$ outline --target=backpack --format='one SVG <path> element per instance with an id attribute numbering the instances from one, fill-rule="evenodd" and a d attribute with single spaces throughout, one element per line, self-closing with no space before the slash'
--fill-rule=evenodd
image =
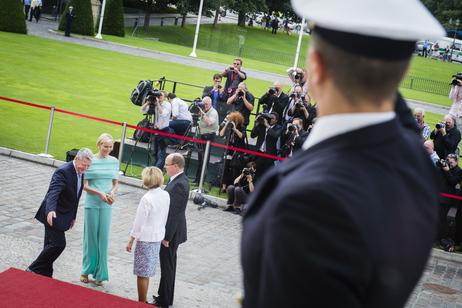
<path id="1" fill-rule="evenodd" d="M 138 85 L 132 92 L 130 98 L 133 104 L 140 106 L 142 105 L 142 101 L 148 92 L 148 91 L 152 89 L 152 85 L 150 81 L 148 80 L 141 80 Z"/>

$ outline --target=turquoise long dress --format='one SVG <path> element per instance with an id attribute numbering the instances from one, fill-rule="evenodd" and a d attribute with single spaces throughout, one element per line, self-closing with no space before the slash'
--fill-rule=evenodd
<path id="1" fill-rule="evenodd" d="M 83 248 L 82 275 L 92 275 L 96 281 L 106 281 L 109 279 L 107 261 L 109 236 L 112 213 L 113 206 L 103 202 L 98 195 L 87 193 L 85 198 L 84 209 L 84 223 Z M 109 156 L 106 158 L 94 158 L 90 167 L 85 173 L 84 177 L 88 185 L 94 189 L 109 194 L 112 189 L 112 180 L 119 178 L 119 164 L 116 158 Z"/>

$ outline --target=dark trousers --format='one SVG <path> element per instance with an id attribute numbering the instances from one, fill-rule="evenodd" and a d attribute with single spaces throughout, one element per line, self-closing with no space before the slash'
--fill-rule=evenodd
<path id="1" fill-rule="evenodd" d="M 440 203 L 439 206 L 439 222 L 437 236 L 437 240 L 440 240 L 444 238 L 453 238 L 454 234 L 446 235 L 447 217 L 448 213 L 452 206 L 452 204 Z"/>
<path id="2" fill-rule="evenodd" d="M 228 198 L 227 203 L 228 205 L 232 205 L 237 208 L 241 208 L 241 205 L 245 204 L 247 201 L 248 194 L 244 191 L 244 189 L 238 186 L 231 185 L 227 187 Z"/>
<path id="3" fill-rule="evenodd" d="M 65 36 L 69 36 L 71 32 L 72 26 L 72 20 L 70 20 L 66 21 L 66 23 Z"/>
<path id="4" fill-rule="evenodd" d="M 162 304 L 161 308 L 168 308 L 168 306 L 173 304 L 176 272 L 177 262 L 177 250 L 179 245 L 178 240 L 178 233 L 173 238 L 169 243 L 169 248 L 162 245 L 160 250 L 159 255 L 161 274 L 160 282 L 159 284 L 157 301 Z"/>
<path id="5" fill-rule="evenodd" d="M 28 15 L 30 10 L 30 5 L 25 5 L 24 8 L 25 17 L 26 21 L 28 19 Z"/>
<path id="6" fill-rule="evenodd" d="M 66 244 L 65 232 L 53 228 L 45 225 L 45 230 L 44 247 L 42 251 L 37 258 L 28 268 L 34 273 L 49 277 L 52 277 L 53 273 L 53 263 L 60 255 L 64 251 Z"/>
<path id="7" fill-rule="evenodd" d="M 169 127 L 173 129 L 177 135 L 183 136 L 186 132 L 191 122 L 187 120 L 173 120 L 169 122 Z"/>
<path id="8" fill-rule="evenodd" d="M 40 17 L 41 9 L 38 7 L 36 7 L 32 9 L 31 8 L 29 21 L 32 21 L 32 19 L 34 16 L 36 20 L 38 23 L 38 21 Z"/>

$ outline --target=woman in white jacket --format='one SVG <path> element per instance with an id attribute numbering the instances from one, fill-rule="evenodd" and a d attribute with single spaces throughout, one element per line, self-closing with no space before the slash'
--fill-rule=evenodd
<path id="1" fill-rule="evenodd" d="M 142 175 L 143 185 L 150 189 L 140 200 L 133 226 L 130 235 L 130 239 L 126 247 L 127 252 L 131 252 L 133 243 L 136 239 L 136 244 L 134 256 L 134 268 L 133 272 L 137 277 L 138 301 L 145 303 L 147 302 L 147 292 L 149 284 L 149 277 L 154 277 L 156 266 L 158 261 L 161 242 L 164 238 L 165 234 L 165 227 L 168 215 L 170 202 L 170 197 L 168 193 L 160 188 L 163 183 L 164 178 L 160 169 L 156 167 L 148 167 L 143 170 Z"/>

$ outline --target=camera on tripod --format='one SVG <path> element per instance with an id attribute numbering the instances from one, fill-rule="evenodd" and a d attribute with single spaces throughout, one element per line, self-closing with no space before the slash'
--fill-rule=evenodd
<path id="1" fill-rule="evenodd" d="M 197 98 L 193 101 L 192 101 L 188 109 L 191 114 L 194 115 L 199 115 L 200 113 L 200 109 L 202 109 L 202 111 L 205 107 L 205 103 L 204 103 L 201 98 Z"/>
<path id="2" fill-rule="evenodd" d="M 146 95 L 146 101 L 149 101 L 151 104 L 156 102 L 156 98 L 157 98 L 163 95 L 162 94 L 157 88 L 153 88 L 149 90 Z"/>

